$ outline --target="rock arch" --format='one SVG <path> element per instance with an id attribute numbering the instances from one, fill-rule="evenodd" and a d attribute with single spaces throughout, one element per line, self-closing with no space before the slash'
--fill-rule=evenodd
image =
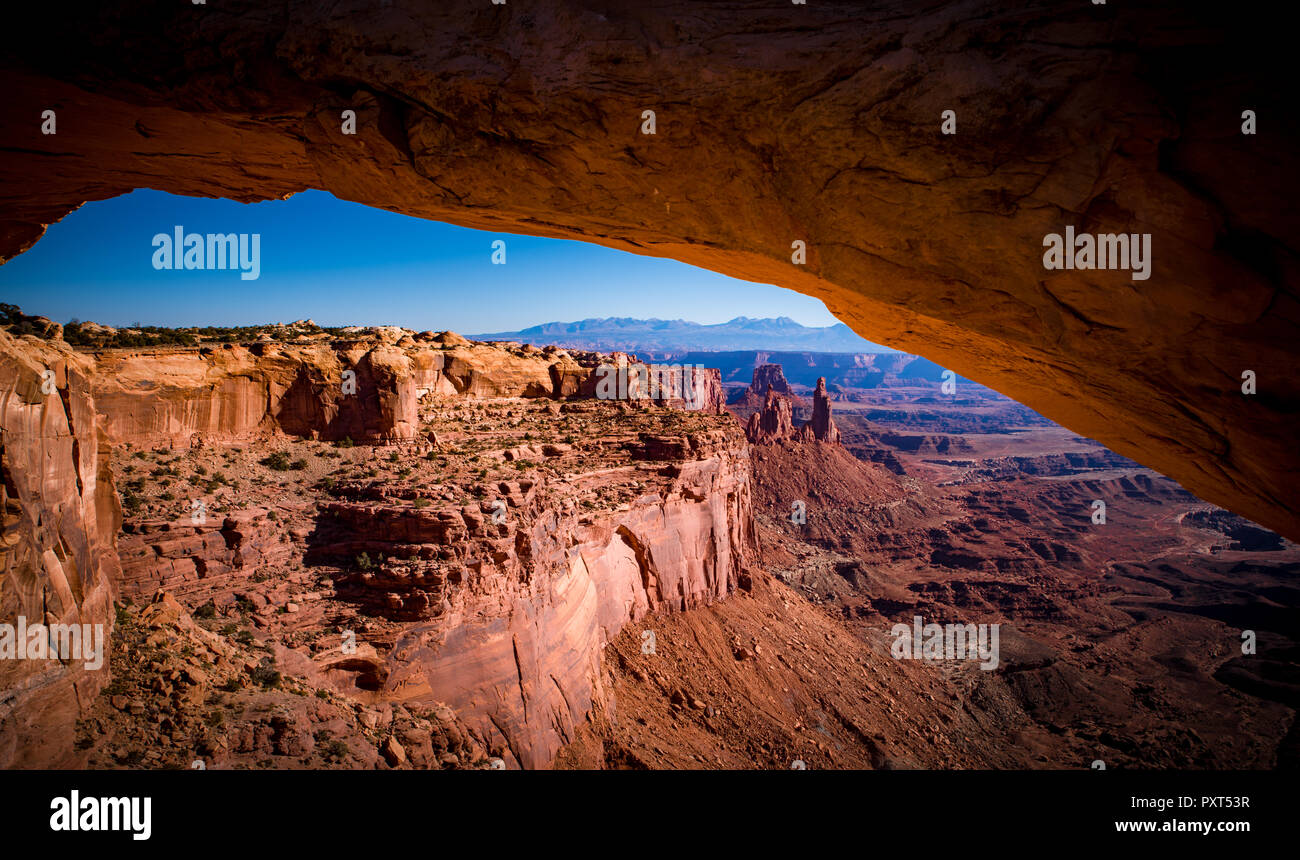
<path id="1" fill-rule="evenodd" d="M 1289 161 L 1300 137 L 1285 82 L 1286 28 L 1216 4 L 1051 4 L 1025 9 L 991 0 L 926 6 L 902 0 L 821 3 L 553 0 L 543 3 L 229 2 L 218 4 L 110 4 L 72 18 L 52 3 L 12 26 L 0 63 L 8 87 L 0 125 L 0 260 L 28 248 L 49 224 L 83 203 L 144 187 L 254 202 L 317 187 L 360 203 L 473 227 L 579 239 L 684 262 L 813 294 L 863 336 L 925 355 L 1181 481 L 1189 490 L 1299 539 L 1296 415 L 1298 181 Z M 1151 233 L 1155 268 L 1146 282 L 1117 271 L 1045 271 L 1042 238 L 1069 226 L 1084 231 Z M 1242 110 L 1257 112 L 1259 134 L 1241 134 Z M 1244 370 L 1258 374 L 1258 395 L 1241 394 Z M 42 110 L 58 116 L 57 135 L 41 134 Z M 941 113 L 955 111 L 957 135 L 941 134 Z M 342 133 L 341 111 L 356 111 L 356 135 Z M 640 133 L 646 109 L 656 110 L 656 134 Z M 806 264 L 792 263 L 793 242 L 806 242 Z"/>

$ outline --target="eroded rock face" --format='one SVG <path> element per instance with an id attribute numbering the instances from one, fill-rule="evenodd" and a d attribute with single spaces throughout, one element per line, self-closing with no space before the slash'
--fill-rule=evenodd
<path id="1" fill-rule="evenodd" d="M 21 616 L 27 625 L 101 625 L 103 652 L 99 667 L 84 659 L 0 659 L 0 767 L 40 767 L 63 762 L 71 752 L 76 720 L 107 681 L 107 644 L 112 625 L 112 602 L 119 574 L 115 542 L 121 514 L 108 466 L 107 441 L 91 392 L 92 363 L 60 342 L 47 343 L 30 337 L 15 338 L 0 330 L 0 503 L 3 507 L 3 545 L 0 549 L 0 623 L 17 627 Z"/>
<path id="2" fill-rule="evenodd" d="M 768 389 L 791 397 L 793 393 L 780 364 L 763 364 L 754 368 L 752 381 L 749 389 L 750 393 L 764 395 Z"/>
<path id="3" fill-rule="evenodd" d="M 1248 13 L 1141 3 L 1023 8 L 991 1 L 920 11 L 905 1 L 784 7 L 754 0 L 708 8 L 682 0 L 649 6 L 579 0 L 527 5 L 442 6 L 399 0 L 380 9 L 363 0 L 273 8 L 246 0 L 208 9 L 107 6 L 72 18 L 50 5 L 13 26 L 3 62 L 12 102 L 0 120 L 1 255 L 19 253 L 73 207 L 141 187 L 254 201 L 321 187 L 343 199 L 473 227 L 579 239 L 661 256 L 813 294 L 862 336 L 931 358 L 1176 479 L 1201 496 L 1299 538 L 1294 421 L 1300 395 L 1290 383 L 1300 310 L 1296 302 L 1297 172 L 1287 169 L 1299 134 L 1284 88 L 1287 29 Z M 1043 239 L 1070 226 L 1078 233 L 1128 232 L 1152 235 L 1152 277 L 1136 282 L 1128 271 L 1043 269 Z M 41 111 L 58 108 L 58 135 L 41 135 Z M 1241 135 L 1241 115 L 1255 110 L 1261 133 Z M 357 134 L 342 134 L 340 112 L 357 111 Z M 1240 391 L 1246 369 L 1260 380 L 1257 396 Z M 957 134 L 941 134 L 942 112 L 954 111 Z M 646 110 L 656 110 L 656 134 L 641 134 Z M 791 263 L 794 241 L 806 242 L 806 264 Z"/>
<path id="4" fill-rule="evenodd" d="M 682 612 L 727 598 L 752 560 L 754 551 L 748 449 L 737 430 L 708 437 L 655 440 L 635 453 L 646 464 L 635 477 L 663 474 L 624 510 L 577 517 L 571 503 L 552 498 L 544 508 L 532 493 L 520 494 L 510 504 L 511 517 L 498 524 L 482 511 L 466 512 L 455 526 L 463 540 L 450 545 L 468 572 L 449 581 L 436 573 L 422 577 L 408 566 L 401 581 L 376 575 L 371 581 L 380 595 L 402 589 L 432 620 L 410 627 L 393 645 L 383 697 L 417 705 L 446 701 L 479 736 L 504 745 L 508 762 L 530 768 L 548 765 L 561 745 L 573 739 L 599 692 L 599 654 L 624 626 L 654 613 Z M 344 532 L 408 544 L 419 537 L 401 528 L 386 532 L 370 526 Z M 610 482 L 611 476 L 572 476 L 568 480 Z M 433 593 L 408 595 L 416 579 Z"/>
<path id="5" fill-rule="evenodd" d="M 308 654 L 284 647 L 274 652 L 286 670 L 375 707 L 454 708 L 471 732 L 516 766 L 544 767 L 586 717 L 600 691 L 599 649 L 627 623 L 654 613 L 684 611 L 723 599 L 746 577 L 754 546 L 747 444 L 722 406 L 718 371 L 693 372 L 699 397 L 599 401 L 589 394 L 563 397 L 557 380 L 575 380 L 588 393 L 604 356 L 471 343 L 452 335 L 418 340 L 398 331 L 346 342 L 73 352 L 66 344 L 0 332 L 0 417 L 5 541 L 0 556 L 0 622 L 101 624 L 107 638 L 113 596 L 145 602 L 164 589 L 199 607 L 266 628 L 282 613 L 316 636 L 345 616 L 384 620 L 353 653 L 334 643 Z M 87 754 L 73 750 L 74 728 L 108 678 L 107 660 L 91 671 L 77 662 L 0 660 L 4 766 L 77 765 Z M 308 589 L 304 563 L 334 579 L 333 590 Z M 266 745 L 249 735 L 226 751 L 253 756 Z M 129 701 L 98 710 L 95 724 L 114 724 Z M 275 753 L 306 761 L 312 747 L 291 744 Z M 375 445 L 328 444 L 346 432 Z M 113 483 L 116 473 L 129 516 L 124 525 Z M 357 392 L 344 392 L 340 377 L 353 368 Z M 386 746 L 390 767 L 407 761 Z M 336 474 L 329 466 L 340 459 L 352 464 Z M 121 753 L 100 748 L 91 760 Z"/>
<path id="6" fill-rule="evenodd" d="M 425 397 L 511 397 L 560 399 L 595 396 L 601 355 L 469 342 L 451 332 L 439 337 L 378 337 L 373 331 L 357 340 L 300 344 L 258 343 L 195 347 L 107 350 L 96 354 L 92 386 L 113 443 L 183 447 L 263 438 L 279 433 L 305 438 L 378 442 L 414 440 L 419 432 L 418 406 Z M 676 388 L 666 380 L 656 403 L 671 408 L 690 408 L 713 414 L 723 411 L 723 397 L 718 369 L 702 368 L 677 372 Z M 684 383 L 695 389 L 689 403 L 682 395 Z M 622 399 L 648 401 L 647 392 Z M 633 360 L 627 367 L 645 368 Z"/>
<path id="7" fill-rule="evenodd" d="M 223 581 L 236 585 L 253 570 L 266 566 L 273 569 L 284 564 L 290 555 L 290 547 L 281 540 L 283 532 L 265 508 L 250 508 L 196 522 L 193 517 L 176 521 L 130 522 L 118 545 L 121 573 L 120 593 L 124 599 L 146 603 L 157 591 L 181 589 L 204 579 L 208 585 Z"/>
<path id="8" fill-rule="evenodd" d="M 839 443 L 840 435 L 831 414 L 832 409 L 829 395 L 827 391 L 825 377 L 818 379 L 813 395 L 813 413 L 811 419 L 799 429 L 799 437 L 806 441 L 820 441 L 832 443 Z"/>
<path id="9" fill-rule="evenodd" d="M 792 408 L 790 400 L 780 395 L 769 384 L 763 407 L 760 411 L 751 414 L 746 426 L 746 436 L 752 444 L 771 444 L 779 440 L 791 438 L 795 432 L 793 425 Z"/>

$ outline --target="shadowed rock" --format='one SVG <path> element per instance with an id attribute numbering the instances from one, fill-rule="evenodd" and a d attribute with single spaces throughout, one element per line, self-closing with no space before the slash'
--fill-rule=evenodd
<path id="1" fill-rule="evenodd" d="M 0 118 L 1 257 L 19 253 L 76 206 L 141 188 L 257 202 L 320 187 L 342 199 L 476 228 L 578 239 L 684 262 L 814 295 L 863 337 L 928 357 L 1182 482 L 1189 490 L 1291 536 L 1300 537 L 1295 425 L 1300 393 L 1291 383 L 1300 315 L 1296 296 L 1300 174 L 1288 169 L 1299 135 L 1287 88 L 1290 30 L 1251 11 L 1148 3 L 1024 7 L 989 1 L 920 11 L 902 0 L 782 6 L 771 2 L 626 4 L 580 0 L 500 5 L 344 2 L 280 6 L 237 0 L 219 6 L 110 4 L 70 17 L 57 3 L 37 7 L 11 25 L 3 62 L 11 103 Z M 1069 227 L 1080 233 L 1151 234 L 1152 277 L 1137 282 L 1129 271 L 1043 268 L 1043 238 Z M 58 108 L 58 134 L 41 134 L 41 111 Z M 1258 113 L 1260 134 L 1240 133 L 1246 109 Z M 1240 391 L 1247 369 L 1258 375 L 1258 395 Z M 341 131 L 343 110 L 356 111 L 356 135 Z M 941 134 L 941 113 L 952 110 L 957 134 Z M 641 133 L 646 110 L 656 111 L 656 134 Z M 791 262 L 795 241 L 806 243 L 806 262 Z"/>

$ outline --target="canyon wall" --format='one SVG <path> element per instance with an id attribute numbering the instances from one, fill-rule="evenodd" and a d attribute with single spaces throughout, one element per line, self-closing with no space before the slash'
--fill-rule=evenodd
<path id="1" fill-rule="evenodd" d="M 500 487 L 510 513 L 500 523 L 476 507 L 441 515 L 407 508 L 354 504 L 327 505 L 312 540 L 315 554 L 347 559 L 361 552 L 390 559 L 384 570 L 361 573 L 339 592 L 367 603 L 374 614 L 414 620 L 396 641 L 379 675 L 387 680 L 373 697 L 423 705 L 444 702 L 491 745 L 500 745 L 510 766 L 545 767 L 600 697 L 600 650 L 626 625 L 651 613 L 678 612 L 724 600 L 743 578 L 755 552 L 748 452 L 738 428 L 705 436 L 646 440 L 634 455 L 644 468 L 612 476 L 607 469 L 565 478 L 574 484 L 624 482 L 634 476 L 655 482 L 632 502 L 616 510 L 585 513 L 558 487 L 513 484 Z"/>
<path id="2" fill-rule="evenodd" d="M 301 489 L 292 506 L 300 517 L 291 527 L 270 507 L 244 505 L 201 519 L 132 517 L 117 542 L 122 519 L 109 462 L 110 445 L 147 457 L 147 448 L 282 445 L 286 436 L 388 443 L 412 441 L 433 453 L 440 443 L 421 437 L 421 406 L 474 400 L 497 404 L 552 398 L 590 400 L 600 357 L 505 345 L 470 344 L 452 336 L 305 344 L 257 344 L 76 353 L 62 343 L 0 333 L 4 535 L 0 622 L 103 624 L 108 637 L 113 597 L 146 602 L 160 589 L 232 602 L 253 575 L 277 576 L 301 558 L 348 567 L 361 552 L 380 563 L 336 580 L 340 598 L 407 627 L 384 657 L 336 660 L 311 670 L 360 700 L 449 706 L 515 766 L 545 767 L 599 698 L 599 651 L 625 624 L 649 613 L 682 611 L 723 599 L 743 580 L 754 549 L 748 454 L 743 435 L 721 411 L 721 388 L 716 369 L 697 376 L 712 431 L 663 436 L 598 435 L 585 446 L 607 468 L 587 467 L 570 443 L 522 445 L 491 454 L 502 463 L 567 458 L 568 471 L 500 482 L 495 490 L 511 512 L 502 522 L 477 506 L 426 508 L 388 501 L 381 483 L 371 495 L 315 500 Z M 76 720 L 108 680 L 108 666 L 88 672 L 80 662 L 0 660 L 0 766 L 49 766 L 68 762 Z M 599 408 L 612 419 L 653 403 L 552 404 L 541 411 Z M 356 394 L 344 392 L 342 373 L 356 371 Z M 590 503 L 608 493 L 626 494 L 626 503 Z M 138 476 L 145 458 L 117 465 Z M 653 408 L 684 406 L 679 398 L 664 397 Z"/>
<path id="3" fill-rule="evenodd" d="M 265 343 L 100 351 L 95 355 L 94 397 L 114 443 L 179 446 L 261 438 L 280 433 L 307 438 L 376 442 L 414 440 L 419 431 L 418 404 L 426 396 L 558 398 L 594 396 L 602 357 L 590 352 L 572 356 L 563 350 L 471 343 L 451 333 L 389 333 L 374 329 L 365 339 L 304 344 Z M 717 414 L 722 408 L 723 396 L 717 369 L 703 369 L 697 373 L 699 409 Z M 685 408 L 683 398 L 657 397 L 664 406 Z M 626 366 L 642 366 L 623 355 Z"/>
<path id="4" fill-rule="evenodd" d="M 107 668 L 87 668 L 87 662 L 106 667 L 113 602 L 119 575 L 115 545 L 121 514 L 108 465 L 108 443 L 91 391 L 92 363 L 60 342 L 44 342 L 31 337 L 17 339 L 0 330 L 0 460 L 3 533 L 0 549 L 0 624 L 18 626 L 21 617 L 27 625 L 100 625 L 101 659 L 16 659 L 16 650 L 36 643 L 12 640 L 17 630 L 0 632 L 10 637 L 0 664 L 0 768 L 49 766 L 58 763 L 71 753 L 76 720 L 107 681 Z"/>
<path id="5" fill-rule="evenodd" d="M 0 258 L 28 249 L 50 224 L 84 203 L 142 188 L 247 201 L 278 199 L 314 187 L 362 204 L 481 229 L 578 239 L 683 262 L 813 295 L 862 336 L 936 361 L 1175 479 L 1199 495 L 1297 539 L 1300 535 L 1295 425 L 1300 392 L 1291 382 L 1300 316 L 1297 294 L 1300 174 L 1288 168 L 1300 134 L 1287 87 L 1290 29 L 1263 6 L 1223 13 L 1221 5 L 1153 2 L 1020 6 L 984 0 L 919 8 L 907 0 L 797 5 L 748 0 L 721 5 L 560 0 L 544 4 L 432 4 L 406 0 L 285 5 L 235 0 L 217 5 L 110 4 L 69 17 L 59 5 L 37 5 L 12 24 L 0 60 L 12 103 L 0 118 Z M 1125 270 L 1043 268 L 1043 238 L 1069 227 L 1080 233 L 1149 233 L 1153 259 L 1146 281 Z M 41 133 L 45 110 L 58 113 L 58 134 Z M 342 133 L 343 110 L 356 111 L 356 134 Z M 1256 373 L 1258 393 L 1242 394 L 1242 374 Z M 1258 133 L 1243 134 L 1245 111 L 1257 116 Z M 806 263 L 791 261 L 795 241 L 806 243 Z M 647 111 L 655 111 L 655 134 L 642 133 Z M 951 110 L 956 134 L 940 129 Z"/>
<path id="6" fill-rule="evenodd" d="M 265 437 L 277 432 L 324 440 L 383 441 L 414 439 L 418 430 L 418 402 L 423 395 L 549 396 L 548 361 L 465 345 L 448 350 L 428 337 L 418 341 L 408 337 L 308 344 L 263 343 L 204 347 L 104 351 L 96 355 L 95 395 L 113 441 L 143 445 L 162 444 L 186 446 L 211 441 L 234 441 Z M 560 366 L 578 366 L 565 356 Z"/>

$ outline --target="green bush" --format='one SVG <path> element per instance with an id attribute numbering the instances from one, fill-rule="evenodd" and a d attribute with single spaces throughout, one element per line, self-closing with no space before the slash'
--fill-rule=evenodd
<path id="1" fill-rule="evenodd" d="M 286 453 L 282 451 L 277 451 L 260 460 L 260 464 L 276 471 L 287 471 L 291 469 L 292 465 Z"/>
<path id="2" fill-rule="evenodd" d="M 282 676 L 275 668 L 274 660 L 266 656 L 250 674 L 251 680 L 266 689 L 279 689 L 282 682 Z"/>

